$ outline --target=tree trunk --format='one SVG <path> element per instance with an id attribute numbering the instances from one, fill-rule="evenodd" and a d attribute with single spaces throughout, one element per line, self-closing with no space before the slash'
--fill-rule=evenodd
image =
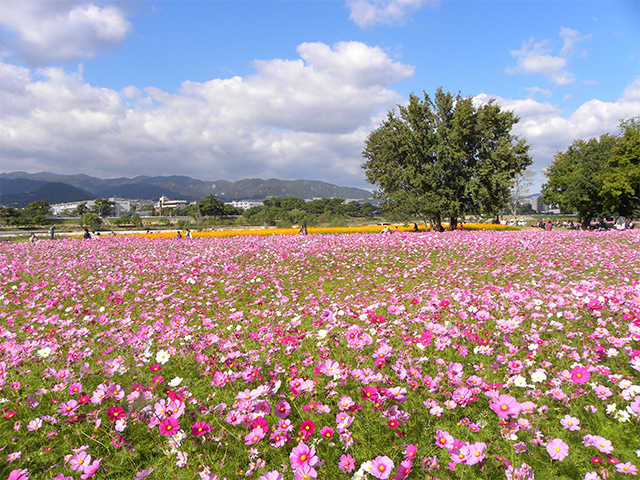
<path id="1" fill-rule="evenodd" d="M 453 231 L 457 229 L 457 218 L 455 217 L 450 217 L 450 221 L 449 228 L 450 231 Z"/>
<path id="2" fill-rule="evenodd" d="M 590 226 L 592 217 L 589 215 L 588 215 L 583 218 L 581 226 L 582 230 L 587 230 L 589 227 Z"/>
<path id="3" fill-rule="evenodd" d="M 433 216 L 434 230 L 438 232 L 443 232 L 444 230 L 441 223 L 441 217 L 439 213 L 438 213 Z"/>

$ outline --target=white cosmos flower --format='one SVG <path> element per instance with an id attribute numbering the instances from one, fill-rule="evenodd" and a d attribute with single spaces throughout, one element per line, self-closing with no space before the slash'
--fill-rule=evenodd
<path id="1" fill-rule="evenodd" d="M 170 357 L 170 355 L 167 351 L 163 350 L 159 350 L 156 354 L 155 358 L 157 363 L 163 365 L 167 363 Z"/>
<path id="2" fill-rule="evenodd" d="M 531 380 L 535 383 L 539 383 L 544 382 L 547 378 L 547 377 L 546 373 L 542 370 L 537 370 L 531 374 Z"/>
<path id="3" fill-rule="evenodd" d="M 183 378 L 179 377 L 175 377 L 175 378 L 171 380 L 168 384 L 170 387 L 174 387 L 178 386 L 182 382 Z"/>
<path id="4" fill-rule="evenodd" d="M 51 352 L 52 351 L 50 347 L 45 347 L 43 348 L 38 350 L 37 353 L 41 358 L 46 358 L 50 356 Z"/>

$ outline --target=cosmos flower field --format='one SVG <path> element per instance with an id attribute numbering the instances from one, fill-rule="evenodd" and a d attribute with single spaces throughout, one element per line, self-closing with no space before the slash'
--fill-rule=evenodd
<path id="1" fill-rule="evenodd" d="M 0 479 L 236 479 L 281 480 L 304 479 L 575 479 L 638 478 L 640 447 L 640 231 L 619 232 L 474 232 L 281 236 L 177 239 L 120 237 L 0 245 Z"/>

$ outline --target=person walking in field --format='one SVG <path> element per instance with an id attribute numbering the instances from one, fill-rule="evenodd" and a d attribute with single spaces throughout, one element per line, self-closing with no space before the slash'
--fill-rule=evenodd
<path id="1" fill-rule="evenodd" d="M 52 240 L 54 239 L 55 231 L 55 226 L 53 225 L 51 225 L 49 229 L 50 239 Z"/>

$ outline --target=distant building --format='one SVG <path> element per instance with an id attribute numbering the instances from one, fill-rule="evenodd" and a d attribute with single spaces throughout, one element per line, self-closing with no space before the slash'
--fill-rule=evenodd
<path id="1" fill-rule="evenodd" d="M 146 202 L 146 201 L 137 199 L 136 200 L 126 199 L 119 197 L 111 197 L 107 199 L 112 203 L 112 209 L 109 216 L 116 217 L 120 217 L 131 212 L 132 205 L 138 209 Z M 55 216 L 66 216 L 73 215 L 77 209 L 81 204 L 85 204 L 90 211 L 95 205 L 95 200 L 88 200 L 86 201 L 78 201 L 55 204 L 51 205 L 49 212 Z"/>
<path id="2" fill-rule="evenodd" d="M 157 212 L 162 216 L 164 209 L 171 208 L 180 208 L 188 205 L 187 200 L 171 200 L 164 195 L 160 197 L 158 202 L 154 206 Z"/>
<path id="3" fill-rule="evenodd" d="M 262 201 L 247 200 L 244 200 L 240 201 L 235 201 L 227 202 L 227 203 L 236 208 L 240 208 L 244 210 L 248 210 L 250 208 L 263 205 Z"/>

